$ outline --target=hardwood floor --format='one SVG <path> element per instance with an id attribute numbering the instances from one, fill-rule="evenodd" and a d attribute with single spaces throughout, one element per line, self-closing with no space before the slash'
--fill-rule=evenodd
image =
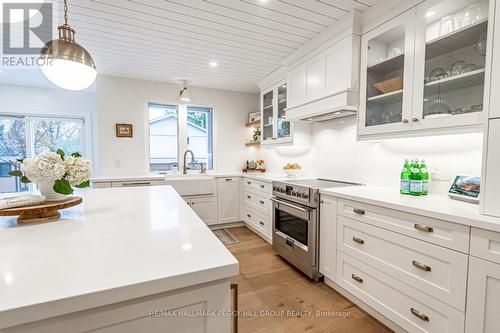
<path id="1" fill-rule="evenodd" d="M 323 283 L 309 280 L 275 253 L 270 245 L 247 228 L 231 228 L 231 232 L 240 242 L 226 246 L 240 262 L 240 275 L 233 280 L 239 284 L 239 303 L 241 314 L 239 318 L 239 333 L 300 333 L 304 332 L 327 333 L 381 333 L 392 332 L 339 294 Z M 318 316 L 317 311 L 329 313 L 329 315 Z"/>

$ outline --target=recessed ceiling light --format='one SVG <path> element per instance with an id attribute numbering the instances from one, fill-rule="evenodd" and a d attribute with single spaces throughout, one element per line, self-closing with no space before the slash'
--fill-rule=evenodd
<path id="1" fill-rule="evenodd" d="M 426 13 L 426 17 L 429 18 L 435 15 L 435 12 L 433 11 L 429 11 Z"/>
<path id="2" fill-rule="evenodd" d="M 212 68 L 218 67 L 218 62 L 216 61 L 210 61 L 209 65 L 211 66 L 209 67 L 214 67 Z"/>

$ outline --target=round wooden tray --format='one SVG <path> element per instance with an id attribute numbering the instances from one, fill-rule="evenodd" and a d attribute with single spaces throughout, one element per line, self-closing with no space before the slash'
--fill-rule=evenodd
<path id="1" fill-rule="evenodd" d="M 78 205 L 83 202 L 81 197 L 67 197 L 69 198 L 59 201 L 47 201 L 41 204 L 29 206 L 9 208 L 0 210 L 0 216 L 19 216 L 17 220 L 18 224 L 26 224 L 46 222 L 54 221 L 59 219 L 61 215 L 58 210 L 68 208 Z"/>

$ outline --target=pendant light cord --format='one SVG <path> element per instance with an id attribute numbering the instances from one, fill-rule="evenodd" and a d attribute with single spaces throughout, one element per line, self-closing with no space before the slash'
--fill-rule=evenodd
<path id="1" fill-rule="evenodd" d="M 65 25 L 68 25 L 68 13 L 67 15 L 68 11 L 67 0 L 64 0 L 64 19 Z"/>

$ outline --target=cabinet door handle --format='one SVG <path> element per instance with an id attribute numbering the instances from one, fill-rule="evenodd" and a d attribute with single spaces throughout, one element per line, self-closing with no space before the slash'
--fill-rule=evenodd
<path id="1" fill-rule="evenodd" d="M 415 117 L 415 118 L 412 119 L 413 122 L 418 122 L 419 120 L 419 119 Z"/>
<path id="2" fill-rule="evenodd" d="M 259 222 L 263 227 L 265 224 L 265 223 L 261 221 Z"/>
<path id="3" fill-rule="evenodd" d="M 246 182 L 248 183 L 246 184 L 251 185 L 251 182 L 249 181 Z"/>
<path id="4" fill-rule="evenodd" d="M 249 218 L 253 217 L 249 214 L 247 214 L 247 217 Z"/>
<path id="5" fill-rule="evenodd" d="M 365 211 L 361 209 L 354 208 L 353 211 L 355 213 L 360 215 L 364 215 L 365 213 Z"/>
<path id="6" fill-rule="evenodd" d="M 419 269 L 420 269 L 424 271 L 431 271 L 431 267 L 427 265 L 421 263 L 417 261 L 412 261 L 412 265 Z"/>
<path id="7" fill-rule="evenodd" d="M 262 200 L 260 200 L 261 205 L 262 204 L 264 204 L 266 203 Z"/>
<path id="8" fill-rule="evenodd" d="M 353 279 L 358 282 L 361 283 L 363 283 L 363 279 L 360 277 L 354 274 L 351 275 L 352 279 Z"/>
<path id="9" fill-rule="evenodd" d="M 131 183 L 122 183 L 122 186 L 126 187 L 129 186 L 148 186 L 152 184 L 149 182 L 133 182 Z"/>
<path id="10" fill-rule="evenodd" d="M 359 244 L 364 244 L 364 240 L 360 238 L 353 236 L 353 241 Z"/>
<path id="11" fill-rule="evenodd" d="M 230 178 L 226 178 L 225 181 L 228 182 L 232 181 L 234 179 Z"/>
<path id="12" fill-rule="evenodd" d="M 413 308 L 411 308 L 411 313 L 415 316 L 424 321 L 429 322 L 429 317 L 426 315 L 420 312 Z"/>
<path id="13" fill-rule="evenodd" d="M 251 199 L 251 196 L 247 195 L 246 197 L 249 199 Z"/>
<path id="14" fill-rule="evenodd" d="M 260 185 L 260 188 L 263 189 L 266 187 L 264 185 Z"/>
<path id="15" fill-rule="evenodd" d="M 431 227 L 419 224 L 414 224 L 414 228 L 420 231 L 432 233 L 433 232 L 433 228 Z"/>
<path id="16" fill-rule="evenodd" d="M 408 119 L 403 119 L 402 122 L 406 124 L 407 123 L 409 122 Z"/>

